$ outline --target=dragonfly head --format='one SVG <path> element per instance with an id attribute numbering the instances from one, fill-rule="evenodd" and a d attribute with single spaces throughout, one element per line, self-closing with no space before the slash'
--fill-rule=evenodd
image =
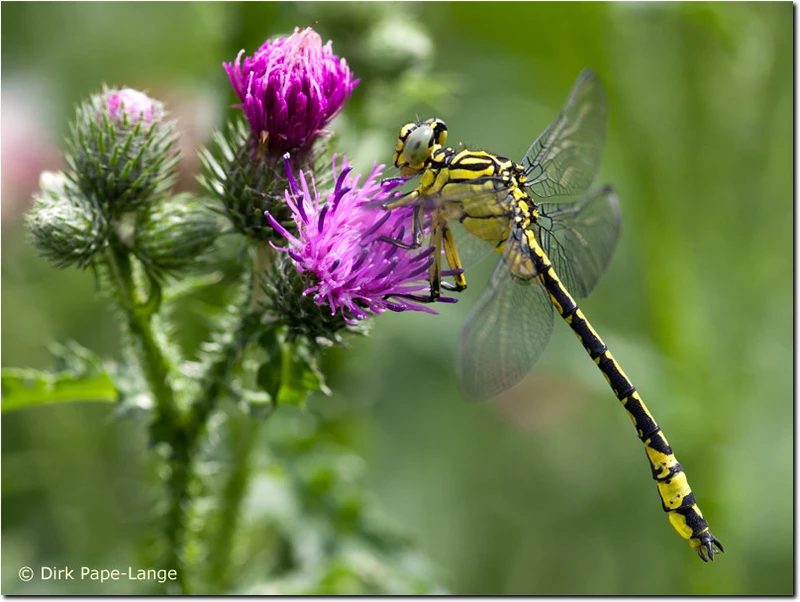
<path id="1" fill-rule="evenodd" d="M 428 161 L 435 150 L 445 144 L 447 135 L 447 127 L 444 121 L 435 118 L 422 122 L 415 122 L 404 125 L 400 130 L 393 158 L 394 166 L 398 168 L 403 176 L 415 176 L 424 170 Z"/>

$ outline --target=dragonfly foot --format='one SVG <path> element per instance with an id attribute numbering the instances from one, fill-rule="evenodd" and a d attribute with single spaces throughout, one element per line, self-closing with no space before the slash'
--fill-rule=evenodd
<path id="1" fill-rule="evenodd" d="M 466 285 L 460 286 L 456 284 L 452 284 L 445 282 L 441 282 L 441 288 L 449 291 L 460 292 L 466 289 Z"/>

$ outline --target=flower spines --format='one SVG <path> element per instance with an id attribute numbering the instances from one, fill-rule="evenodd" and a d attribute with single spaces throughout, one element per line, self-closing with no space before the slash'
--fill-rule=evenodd
<path id="1" fill-rule="evenodd" d="M 276 206 L 284 204 L 282 194 L 278 193 L 286 179 L 282 171 L 262 161 L 255 161 L 248 149 L 248 128 L 241 120 L 234 120 L 228 123 L 226 133 L 219 132 L 214 135 L 215 150 L 203 150 L 199 156 L 205 172 L 198 178 L 202 186 L 222 202 L 221 212 L 226 216 L 234 228 L 241 233 L 259 240 L 268 239 L 274 234 L 264 216 L 264 211 L 271 210 L 280 213 Z M 287 214 L 282 219 L 289 219 Z"/>
<path id="2" fill-rule="evenodd" d="M 199 155 L 205 171 L 199 178 L 201 185 L 210 193 L 221 201 L 219 212 L 225 215 L 235 229 L 239 232 L 254 239 L 280 241 L 279 237 L 270 226 L 265 216 L 267 211 L 285 227 L 291 229 L 295 228 L 291 213 L 284 199 L 284 190 L 288 186 L 286 173 L 282 163 L 277 165 L 255 158 L 249 150 L 249 131 L 246 123 L 241 118 L 229 121 L 225 132 L 219 132 L 214 135 L 214 150 L 203 150 Z M 318 140 L 306 158 L 306 165 L 311 166 L 315 175 L 320 174 L 316 181 L 321 189 L 327 189 L 330 184 L 330 164 L 328 151 L 331 138 Z"/>
<path id="3" fill-rule="evenodd" d="M 305 275 L 298 272 L 294 260 L 286 254 L 280 252 L 266 269 L 261 284 L 265 292 L 263 303 L 263 308 L 274 321 L 285 326 L 290 341 L 302 338 L 315 346 L 328 346 L 343 343 L 342 333 L 347 332 L 361 334 L 366 334 L 368 322 L 360 322 L 356 324 L 348 324 L 340 313 L 331 314 L 327 309 L 317 304 L 312 296 L 302 294 L 309 284 Z"/>

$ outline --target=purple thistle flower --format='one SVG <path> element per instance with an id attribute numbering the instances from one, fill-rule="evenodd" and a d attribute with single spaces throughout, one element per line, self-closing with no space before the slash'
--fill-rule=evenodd
<path id="1" fill-rule="evenodd" d="M 252 136 L 261 149 L 277 160 L 287 152 L 303 154 L 309 150 L 315 139 L 324 134 L 323 129 L 344 106 L 359 80 L 354 80 L 345 60 L 333 54 L 330 40 L 324 47 L 319 36 L 311 27 L 302 30 L 298 28 L 288 37 L 265 42 L 253 56 L 246 56 L 242 61 L 243 49 L 233 63 L 223 63 L 235 92 L 242 103 L 239 107 L 243 109 L 250 125 Z"/>
<path id="2" fill-rule="evenodd" d="M 352 174 L 352 167 L 344 157 L 338 167 L 336 156 L 333 160 L 333 176 L 336 181 L 335 187 L 325 199 L 321 198 L 312 179 L 310 185 L 303 172 L 295 180 L 286 155 L 285 160 L 289 184 L 285 197 L 299 231 L 296 236 L 282 226 L 267 211 L 266 216 L 273 228 L 289 242 L 288 247 L 274 247 L 288 254 L 294 261 L 299 272 L 313 276 L 313 285 L 303 291 L 304 295 L 312 294 L 316 305 L 329 305 L 333 316 L 339 311 L 348 324 L 369 317 L 371 312 L 416 310 L 436 314 L 431 308 L 402 295 L 428 296 L 427 273 L 432 261 L 433 247 L 408 250 L 378 239 L 383 236 L 401 240 L 411 220 L 412 207 L 383 211 L 378 205 L 396 195 L 396 189 L 402 182 L 386 184 L 380 181 L 383 165 L 375 166 L 363 183 L 359 184 L 361 176 Z M 449 298 L 439 298 L 443 302 L 455 302 Z"/>

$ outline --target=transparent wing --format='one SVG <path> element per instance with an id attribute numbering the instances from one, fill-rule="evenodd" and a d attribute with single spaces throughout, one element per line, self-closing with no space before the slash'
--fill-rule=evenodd
<path id="1" fill-rule="evenodd" d="M 538 239 L 566 288 L 575 296 L 585 298 L 591 293 L 609 264 L 619 238 L 621 219 L 618 197 L 612 189 L 607 186 L 586 195 L 573 203 L 543 203 L 539 205 L 540 218 L 535 226 Z"/>
<path id="2" fill-rule="evenodd" d="M 494 246 L 501 241 L 489 242 L 478 237 L 468 231 L 462 224 L 455 220 L 448 222 L 448 226 L 453 234 L 455 243 L 463 269 L 471 268 L 490 255 L 498 256 Z"/>
<path id="3" fill-rule="evenodd" d="M 509 203 L 510 199 L 509 193 L 514 183 L 501 177 L 489 176 L 475 178 L 464 184 L 450 185 L 450 189 L 464 187 L 464 192 L 450 193 L 438 200 L 438 197 L 432 197 L 436 203 L 455 200 L 460 202 L 466 213 L 472 216 L 478 216 L 486 212 L 487 208 L 499 205 L 505 207 L 510 211 Z"/>
<path id="4" fill-rule="evenodd" d="M 605 90 L 594 72 L 588 69 L 582 72 L 575 84 L 560 114 L 535 141 L 523 159 L 527 177 L 527 185 L 535 195 L 544 198 L 553 196 L 581 194 L 590 186 L 596 175 L 604 148 L 607 108 Z"/>
<path id="5" fill-rule="evenodd" d="M 501 177 L 485 176 L 458 183 L 448 184 L 446 194 L 435 194 L 419 196 L 414 202 L 425 206 L 426 210 L 436 209 L 448 203 L 456 203 L 462 207 L 464 212 L 475 218 L 495 213 L 492 209 L 498 206 L 503 207 L 510 213 L 511 191 L 514 183 Z"/>
<path id="6" fill-rule="evenodd" d="M 448 203 L 457 203 L 470 218 L 475 219 L 498 217 L 496 213 L 511 213 L 511 198 L 509 194 L 512 184 L 499 178 L 483 177 L 477 178 L 468 185 L 464 184 L 464 189 L 444 195 L 435 195 L 419 197 L 416 202 L 425 206 L 426 212 L 435 210 Z M 496 247 L 505 241 L 505 237 L 499 237 L 495 240 L 484 239 L 468 231 L 465 226 L 456 219 L 449 219 L 448 225 L 452 233 L 456 248 L 463 268 L 472 267 L 494 252 Z M 490 190 L 482 190 L 487 182 L 492 182 L 493 186 Z M 476 188 L 477 192 L 468 188 Z"/>
<path id="7" fill-rule="evenodd" d="M 522 251 L 510 238 L 502 258 L 489 283 L 467 318 L 462 334 L 459 352 L 460 380 L 467 396 L 474 399 L 487 399 L 518 383 L 530 370 L 539 358 L 546 347 L 551 335 L 553 326 L 553 309 L 546 292 L 536 279 L 530 282 L 517 281 L 512 278 L 508 265 L 513 264 L 514 254 Z"/>

